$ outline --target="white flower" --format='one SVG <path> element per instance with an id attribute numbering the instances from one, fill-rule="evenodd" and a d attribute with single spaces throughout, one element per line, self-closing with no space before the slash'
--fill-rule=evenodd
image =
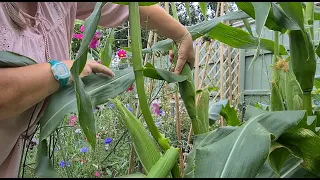
<path id="1" fill-rule="evenodd" d="M 75 133 L 80 134 L 81 133 L 81 129 L 77 129 L 76 128 Z"/>

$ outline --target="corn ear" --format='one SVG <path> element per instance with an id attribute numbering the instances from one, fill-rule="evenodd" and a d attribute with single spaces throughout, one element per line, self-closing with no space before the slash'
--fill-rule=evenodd
<path id="1" fill-rule="evenodd" d="M 272 81 L 274 82 L 271 82 L 271 98 L 270 96 L 271 104 L 271 111 L 281 111 L 285 110 L 282 97 L 280 91 L 279 87 L 278 87 L 276 82 Z"/>
<path id="2" fill-rule="evenodd" d="M 205 89 L 200 92 L 198 101 L 197 106 L 197 115 L 199 124 L 201 128 L 202 132 L 206 133 L 209 132 L 209 91 L 206 89 Z"/>
<path id="3" fill-rule="evenodd" d="M 303 110 L 303 103 L 302 99 L 303 97 L 303 93 L 299 83 L 293 74 L 289 71 L 287 72 L 285 72 L 285 88 L 286 100 L 287 110 Z"/>
<path id="4" fill-rule="evenodd" d="M 146 130 L 136 117 L 126 108 L 124 106 L 116 97 L 115 99 L 111 100 L 115 105 L 115 106 L 118 110 L 120 115 L 120 118 L 123 122 L 127 128 L 131 136 L 131 138 L 133 142 L 134 148 L 144 168 L 147 173 L 151 170 L 152 166 L 158 161 L 161 156 L 160 150 L 159 149 L 154 141 Z"/>
<path id="5" fill-rule="evenodd" d="M 164 178 L 168 176 L 170 172 L 177 160 L 179 155 L 179 148 L 172 148 L 172 147 L 166 151 L 165 155 L 161 157 L 153 167 L 152 167 L 147 176 L 149 178 Z"/>
<path id="6" fill-rule="evenodd" d="M 185 64 L 180 74 L 187 77 L 187 80 L 182 82 L 178 83 L 179 87 L 179 92 L 186 108 L 188 114 L 191 120 L 193 130 L 195 135 L 205 133 L 205 130 L 201 128 L 201 124 L 198 120 L 196 109 L 195 96 L 195 89 L 192 75 L 191 70 L 188 64 Z M 173 46 L 174 58 L 173 63 L 175 64 L 177 63 L 178 55 L 178 51 L 176 46 L 175 45 Z"/>

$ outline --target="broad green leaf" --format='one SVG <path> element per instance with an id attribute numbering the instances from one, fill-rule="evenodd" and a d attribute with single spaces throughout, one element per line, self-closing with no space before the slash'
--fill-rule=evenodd
<path id="1" fill-rule="evenodd" d="M 191 18 L 190 6 L 190 2 L 185 2 L 185 5 L 187 13 L 189 17 L 190 20 Z"/>
<path id="2" fill-rule="evenodd" d="M 41 140 L 38 146 L 37 159 L 37 166 L 35 170 L 35 176 L 42 178 L 57 178 L 58 176 L 58 174 L 54 169 L 49 158 L 48 153 L 47 141 L 45 140 L 42 141 Z"/>
<path id="3" fill-rule="evenodd" d="M 317 118 L 316 119 L 316 130 L 319 126 L 320 128 L 320 111 L 318 110 L 317 110 L 313 113 L 315 114 Z"/>
<path id="4" fill-rule="evenodd" d="M 318 57 L 320 57 L 320 43 L 319 43 L 315 51 Z"/>
<path id="5" fill-rule="evenodd" d="M 92 39 L 95 33 L 101 15 L 101 11 L 102 7 L 107 3 L 105 2 L 97 2 L 95 6 L 94 10 L 89 17 L 85 19 L 84 26 L 86 27 L 84 33 L 84 37 L 81 43 L 79 51 L 77 56 L 70 70 L 73 78 L 75 92 L 76 92 L 78 112 L 79 114 L 79 119 L 80 125 L 90 144 L 94 149 L 96 144 L 95 119 L 92 110 L 92 106 L 90 102 L 90 97 L 86 92 L 83 86 L 83 82 L 79 76 L 85 66 L 87 60 L 88 46 Z"/>
<path id="6" fill-rule="evenodd" d="M 320 7 L 316 6 L 314 6 L 314 20 L 320 20 Z"/>
<path id="7" fill-rule="evenodd" d="M 202 13 L 204 17 L 205 21 L 207 21 L 207 3 L 205 2 L 199 2 L 199 5 Z"/>
<path id="8" fill-rule="evenodd" d="M 231 107 L 229 101 L 228 102 L 223 108 L 222 108 L 220 113 L 221 115 L 222 116 L 223 116 L 227 123 L 227 125 L 232 126 L 236 126 L 240 125 L 241 122 L 240 121 L 238 118 L 238 116 L 235 108 Z"/>
<path id="9" fill-rule="evenodd" d="M 214 121 L 219 120 L 220 116 L 220 113 L 223 107 L 225 107 L 228 102 L 228 99 L 224 99 L 226 100 L 222 100 L 218 102 L 214 103 L 209 102 L 209 114 L 210 126 L 213 122 L 211 121 Z"/>
<path id="10" fill-rule="evenodd" d="M 279 6 L 279 5 L 273 2 L 272 3 L 272 7 L 274 22 L 275 20 L 277 24 L 282 27 L 289 30 L 300 30 L 300 28 L 298 24 L 290 18 L 288 16 Z"/>
<path id="11" fill-rule="evenodd" d="M 111 29 L 109 33 L 108 37 L 105 43 L 104 48 L 101 53 L 101 63 L 106 66 L 109 67 L 112 60 L 112 56 L 113 52 L 112 49 L 112 45 L 114 41 L 114 29 Z"/>
<path id="12" fill-rule="evenodd" d="M 116 77 L 110 78 L 102 76 L 98 76 L 94 74 L 92 74 L 83 78 L 83 82 L 85 86 L 85 91 L 90 97 L 92 105 L 96 106 L 107 102 L 109 98 L 113 98 L 122 93 L 134 82 L 134 75 L 131 69 L 127 69 L 119 71 L 114 70 L 115 76 Z M 46 110 L 40 120 L 40 140 L 43 140 L 49 136 L 60 124 L 63 120 L 64 116 L 72 112 L 77 112 L 76 101 L 76 97 L 74 89 L 72 83 L 66 87 L 55 93 L 51 96 L 49 100 L 49 104 Z M 92 109 L 88 110 L 92 112 Z"/>
<path id="13" fill-rule="evenodd" d="M 251 35 L 252 37 L 253 35 L 252 30 L 249 22 L 248 19 L 244 19 L 242 20 L 244 24 L 244 25 L 247 30 Z"/>
<path id="14" fill-rule="evenodd" d="M 3 68 L 16 67 L 20 67 L 35 64 L 37 64 L 37 62 L 27 57 L 13 52 L 7 51 L 0 51 L 0 67 Z"/>
<path id="15" fill-rule="evenodd" d="M 178 82 L 182 82 L 186 80 L 188 78 L 186 77 L 181 75 L 177 75 L 169 71 L 162 69 L 155 68 L 152 64 L 148 63 L 147 63 L 143 69 L 143 75 L 146 77 L 152 78 L 153 79 L 164 80 L 168 82 L 169 83 Z"/>
<path id="16" fill-rule="evenodd" d="M 161 155 L 160 151 L 158 147 L 153 139 L 137 118 L 116 98 L 112 100 L 111 101 L 116 105 L 114 106 L 118 109 L 119 115 L 119 119 L 124 123 L 128 130 L 130 134 L 131 138 L 133 142 L 134 148 L 146 173 L 149 173 L 152 168 L 157 162 L 160 159 Z"/>
<path id="17" fill-rule="evenodd" d="M 303 161 L 302 166 L 313 174 L 320 177 L 320 170 L 319 172 L 320 166 L 320 137 L 317 135 L 312 131 L 308 129 L 300 128 L 295 128 L 293 129 L 292 129 L 288 132 L 282 135 L 281 136 L 278 141 L 292 151 L 294 155 L 303 159 Z"/>
<path id="18" fill-rule="evenodd" d="M 283 33 L 286 31 L 281 25 L 277 23 L 273 14 L 273 10 L 271 9 L 269 13 L 266 21 L 265 24 L 266 27 L 272 30 L 279 31 Z M 255 12 L 254 7 L 252 3 L 253 2 L 236 2 L 236 3 L 238 7 L 239 8 L 247 14 L 254 19 L 255 19 Z"/>
<path id="19" fill-rule="evenodd" d="M 131 174 L 118 177 L 116 178 L 147 178 L 147 176 L 146 175 L 139 172 Z"/>
<path id="20" fill-rule="evenodd" d="M 198 96 L 199 100 L 198 101 L 197 108 L 196 106 L 197 110 L 198 121 L 202 124 L 201 127 L 205 130 L 203 131 L 208 132 L 209 130 L 209 91 L 207 90 L 203 90 Z"/>
<path id="21" fill-rule="evenodd" d="M 282 168 L 287 158 L 291 153 L 289 149 L 277 142 L 273 142 L 271 147 L 269 156 L 268 161 L 273 170 L 279 175 Z"/>
<path id="22" fill-rule="evenodd" d="M 270 9 L 271 5 L 270 2 L 252 2 L 253 6 L 254 6 L 255 14 L 256 31 L 258 36 L 258 38 L 260 38 L 262 34 L 262 31 L 266 22 Z"/>
<path id="23" fill-rule="evenodd" d="M 193 146 L 194 146 L 190 153 L 187 155 L 186 166 L 184 170 L 186 179 L 187 178 L 194 178 L 194 172 L 195 166 L 194 162 L 196 155 L 196 148 L 202 146 L 211 145 L 209 144 L 214 143 L 224 138 L 237 129 L 235 128 L 237 127 L 224 126 L 210 132 L 203 134 L 196 135 L 195 138 Z"/>
<path id="24" fill-rule="evenodd" d="M 159 2 L 139 2 L 139 4 L 138 2 L 139 6 L 149 6 L 157 4 Z M 115 4 L 125 5 L 129 5 L 129 2 L 112 2 Z"/>
<path id="25" fill-rule="evenodd" d="M 177 16 L 177 11 L 176 7 L 175 2 L 170 2 L 172 10 L 172 15 L 174 18 L 175 19 L 178 21 L 179 21 L 178 14 Z"/>
<path id="26" fill-rule="evenodd" d="M 283 166 L 282 170 L 281 168 L 280 177 L 281 178 L 315 178 L 317 177 L 306 170 L 304 170 L 300 164 L 304 161 L 292 155 L 289 155 Z M 268 162 L 266 162 L 259 171 L 258 176 L 257 174 L 256 178 L 278 178 L 279 176 L 279 175 L 277 176 L 273 171 Z"/>
<path id="27" fill-rule="evenodd" d="M 248 18 L 249 16 L 245 13 L 241 11 L 235 11 L 237 12 L 233 12 L 226 14 L 228 15 L 220 16 L 212 20 L 207 21 L 191 26 L 186 27 L 190 33 L 192 37 L 193 41 L 194 40 L 204 35 L 210 31 L 220 22 L 225 21 L 238 20 Z M 142 53 L 150 53 L 158 51 L 166 51 L 171 50 L 173 45 L 173 41 L 171 39 L 167 39 L 158 42 L 154 44 L 151 48 L 147 48 L 142 50 Z"/>
<path id="28" fill-rule="evenodd" d="M 253 112 L 249 112 L 249 121 L 238 127 L 228 135 L 218 141 L 209 144 L 198 146 L 196 148 L 194 177 L 246 177 L 248 178 L 256 176 L 259 170 L 264 163 L 268 156 L 271 143 L 270 135 L 272 135 L 274 141 L 281 135 L 296 125 L 306 116 L 305 111 L 288 111 L 268 112 L 248 106 L 247 111 L 258 111 L 258 113 Z M 250 115 L 257 114 L 257 116 L 251 117 L 250 116 Z M 202 141 L 206 141 L 206 138 Z"/>
<path id="29" fill-rule="evenodd" d="M 263 103 L 258 102 L 254 104 L 254 107 L 259 108 L 266 111 L 270 111 L 269 110 L 270 105 L 263 104 Z"/>
<path id="30" fill-rule="evenodd" d="M 229 26 L 228 26 L 224 24 L 220 23 L 214 27 L 208 34 L 211 39 L 216 39 L 223 43 L 235 48 L 246 49 L 256 49 L 259 44 L 259 42 L 258 38 L 254 37 L 253 37 L 248 33 L 243 30 Z M 260 48 L 264 50 L 267 50 L 273 52 L 274 50 L 274 42 L 270 40 L 262 38 L 261 39 L 260 44 Z M 279 52 L 280 55 L 286 55 L 287 53 L 285 49 L 282 45 L 280 45 Z"/>
<path id="31" fill-rule="evenodd" d="M 303 11 L 303 7 L 301 2 L 279 2 L 279 3 L 283 10 L 286 14 L 291 19 L 298 24 L 301 30 L 305 29 L 304 28 L 304 20 Z"/>

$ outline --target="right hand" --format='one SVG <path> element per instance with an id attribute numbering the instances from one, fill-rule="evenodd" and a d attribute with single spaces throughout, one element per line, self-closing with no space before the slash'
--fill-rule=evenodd
<path id="1" fill-rule="evenodd" d="M 86 64 L 83 70 L 80 75 L 80 78 L 87 76 L 93 72 L 96 73 L 101 73 L 108 76 L 113 77 L 114 75 L 114 74 L 111 69 L 101 64 L 100 64 L 94 60 L 87 60 Z M 69 70 L 70 70 L 74 62 L 74 60 L 64 60 L 60 62 L 63 62 L 67 66 Z M 72 75 L 70 75 L 69 82 L 69 84 L 72 80 Z"/>

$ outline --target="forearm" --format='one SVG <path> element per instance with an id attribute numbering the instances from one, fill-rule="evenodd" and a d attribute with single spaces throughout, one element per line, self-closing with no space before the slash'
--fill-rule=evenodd
<path id="1" fill-rule="evenodd" d="M 154 6 L 141 6 L 139 7 L 141 27 L 145 29 L 151 30 L 154 29 L 161 35 L 174 40 L 175 42 L 179 41 L 187 35 L 190 39 L 190 34 L 188 34 L 188 30 L 180 23 L 167 13 L 161 6 L 157 5 L 152 5 Z"/>
<path id="2" fill-rule="evenodd" d="M 51 71 L 51 65 L 48 63 L 40 63 L 40 64 L 25 66 L 26 67 L 10 68 L 0 68 L 0 120 L 5 118 L 12 117 L 21 113 L 43 100 L 50 95 L 59 89 L 59 83 L 55 80 Z"/>

